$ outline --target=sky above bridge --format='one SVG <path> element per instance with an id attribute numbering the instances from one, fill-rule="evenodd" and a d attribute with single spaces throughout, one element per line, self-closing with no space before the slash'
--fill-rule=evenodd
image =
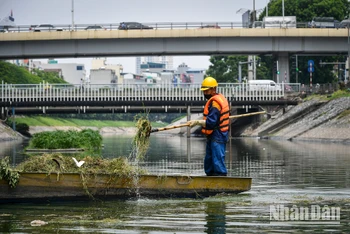
<path id="1" fill-rule="evenodd" d="M 16 25 L 30 25 L 47 23 L 52 24 L 72 24 L 74 19 L 74 24 L 101 24 L 118 23 L 124 21 L 133 21 L 145 23 L 168 22 L 242 22 L 242 13 L 248 10 L 252 10 L 254 1 L 256 10 L 263 9 L 269 0 L 218 0 L 214 1 L 204 0 L 178 0 L 174 1 L 162 0 L 126 0 L 122 1 L 118 0 L 0 0 L 0 18 L 8 16 L 12 10 Z M 203 68 L 207 69 L 210 64 L 209 60 L 209 56 L 174 56 L 174 69 L 183 62 L 192 68 Z M 135 57 L 126 57 L 111 58 L 107 58 L 107 63 L 112 64 L 122 64 L 125 72 L 135 72 Z M 59 59 L 60 64 L 64 62 L 84 63 L 87 71 L 91 68 L 91 58 L 77 58 L 75 59 Z M 74 17 L 72 17 L 72 10 L 74 10 Z"/>

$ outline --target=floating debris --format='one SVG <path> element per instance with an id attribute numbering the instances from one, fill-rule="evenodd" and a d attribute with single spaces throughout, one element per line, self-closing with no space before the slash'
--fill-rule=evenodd
<path id="1" fill-rule="evenodd" d="M 49 223 L 41 220 L 33 220 L 32 222 L 31 220 L 31 224 L 30 222 L 31 226 L 39 226 L 46 225 Z"/>

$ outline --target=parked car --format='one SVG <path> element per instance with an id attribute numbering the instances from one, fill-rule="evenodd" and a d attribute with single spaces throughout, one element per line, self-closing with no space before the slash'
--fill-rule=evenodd
<path id="1" fill-rule="evenodd" d="M 348 19 L 344 19 L 346 20 L 342 20 L 339 25 L 339 28 L 346 28 L 350 26 L 350 20 Z"/>
<path id="2" fill-rule="evenodd" d="M 98 25 L 92 25 L 87 27 L 86 26 L 85 30 L 105 30 L 107 29 L 102 26 Z"/>
<path id="3" fill-rule="evenodd" d="M 219 26 L 215 24 L 216 25 L 206 25 L 199 27 L 202 28 L 213 28 L 220 29 L 220 26 Z"/>
<path id="4" fill-rule="evenodd" d="M 121 30 L 125 30 L 142 29 L 152 29 L 154 28 L 146 25 L 143 25 L 143 24 L 136 22 L 121 22 L 119 25 L 118 29 Z"/>
<path id="5" fill-rule="evenodd" d="M 63 31 L 63 28 L 56 27 L 50 24 L 40 24 L 42 25 L 37 25 L 33 27 L 30 28 L 30 31 L 38 32 L 45 31 Z"/>

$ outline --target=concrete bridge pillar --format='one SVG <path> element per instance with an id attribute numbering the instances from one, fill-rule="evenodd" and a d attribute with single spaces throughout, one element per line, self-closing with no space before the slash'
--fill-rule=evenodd
<path id="1" fill-rule="evenodd" d="M 282 82 L 286 83 L 290 83 L 289 64 L 289 54 L 287 53 L 279 53 L 275 56 L 275 60 L 278 61 L 278 68 L 279 74 L 277 74 L 276 82 L 278 83 L 282 83 Z"/>

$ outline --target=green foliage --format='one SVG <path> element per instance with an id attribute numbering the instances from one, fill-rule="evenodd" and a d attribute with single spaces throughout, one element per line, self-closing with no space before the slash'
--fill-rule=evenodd
<path id="1" fill-rule="evenodd" d="M 350 97 L 350 92 L 346 90 L 339 90 L 335 92 L 334 92 L 329 99 L 331 100 L 343 97 Z"/>
<path id="2" fill-rule="evenodd" d="M 36 70 L 33 71 L 38 75 L 32 74 L 24 67 L 17 66 L 13 64 L 4 61 L 0 61 L 0 77 L 5 83 L 12 84 L 37 84 L 43 82 L 45 79 L 45 82 L 54 83 L 66 83 L 63 79 L 59 78 L 58 75 L 53 73 Z"/>
<path id="3" fill-rule="evenodd" d="M 29 143 L 28 148 L 47 149 L 57 149 L 78 148 L 82 148 L 90 150 L 96 149 L 100 149 L 102 145 L 102 136 L 96 131 L 89 129 L 85 129 L 81 131 L 68 130 L 70 131 L 59 131 L 61 130 L 50 132 L 43 132 L 34 134 Z"/>
<path id="4" fill-rule="evenodd" d="M 218 82 L 223 83 L 231 83 L 238 82 L 239 76 L 239 62 L 247 62 L 248 58 L 247 56 L 211 56 L 210 61 L 212 64 L 206 72 L 207 76 L 211 76 L 215 78 Z M 269 58 L 265 60 L 261 60 L 259 67 L 256 63 L 257 69 L 257 74 L 256 72 L 257 79 L 271 79 L 272 75 L 267 67 L 272 64 Z M 248 77 L 248 64 L 241 64 L 242 73 L 242 77 Z M 256 56 L 256 61 L 260 58 Z"/>
<path id="5" fill-rule="evenodd" d="M 23 67 L 20 67 L 9 63 L 4 61 L 0 61 L 0 76 L 3 81 L 10 84 L 36 84 L 41 82 L 42 80 L 37 76 L 32 74 Z"/>
<path id="6" fill-rule="evenodd" d="M 214 77 L 217 81 L 222 83 L 227 82 L 237 82 L 238 78 L 238 64 L 239 59 L 238 56 L 211 56 L 210 59 L 211 64 L 206 72 L 207 75 L 210 76 Z M 234 67 L 237 67 L 237 69 L 234 69 Z M 244 57 L 246 56 L 241 56 Z"/>
<path id="7" fill-rule="evenodd" d="M 29 136 L 30 136 L 29 131 L 29 125 L 25 123 L 18 123 L 16 120 L 15 128 L 16 126 L 16 131 L 22 134 L 22 135 Z M 7 119 L 6 124 L 10 127 L 12 128 L 13 127 L 13 123 L 12 119 Z"/>
<path id="8" fill-rule="evenodd" d="M 0 179 L 6 180 L 11 188 L 14 188 L 18 184 L 20 175 L 19 174 L 18 172 L 12 169 L 9 163 L 9 157 L 6 157 L 0 160 Z"/>
<path id="9" fill-rule="evenodd" d="M 303 23 L 311 22 L 314 17 L 334 17 L 335 20 L 342 21 L 349 13 L 349 2 L 346 0 L 312 0 L 314 1 L 306 0 L 284 0 L 285 8 L 285 16 L 296 16 L 298 22 L 305 22 Z M 307 60 L 314 60 L 314 67 L 315 71 L 313 74 L 313 83 L 333 83 L 338 81 L 338 77 L 342 74 L 334 74 L 332 65 L 321 66 L 319 62 L 343 62 L 347 59 L 343 56 L 329 56 L 325 57 L 315 56 L 298 56 L 298 83 L 306 84 L 310 83 L 310 74 L 308 71 L 308 67 Z M 271 0 L 268 6 L 268 12 L 269 16 L 282 16 L 282 0 Z M 296 82 L 296 71 L 292 69 L 290 71 L 290 76 L 291 82 Z M 266 9 L 259 16 L 260 21 L 265 17 Z M 293 64 L 293 58 L 290 58 L 290 64 Z M 303 27 L 299 23 L 298 27 Z"/>
<path id="10" fill-rule="evenodd" d="M 131 159 L 135 159 L 138 161 L 142 161 L 144 158 L 148 150 L 150 142 L 149 138 L 152 128 L 151 123 L 148 118 L 148 114 L 142 114 L 144 115 L 139 115 L 135 116 L 136 125 L 137 129 L 137 132 L 134 137 L 133 142 L 133 148 L 132 152 L 130 156 Z"/>
<path id="11" fill-rule="evenodd" d="M 308 22 L 312 21 L 312 17 L 332 17 L 339 21 L 343 20 L 349 13 L 349 2 L 345 0 L 284 0 L 286 16 L 296 16 L 298 22 L 304 22 L 306 27 Z M 331 65 L 321 66 L 319 64 L 321 60 L 324 62 L 343 62 L 347 59 L 343 56 L 330 56 L 326 57 L 312 56 L 298 56 L 298 83 L 308 84 L 310 81 L 310 75 L 308 71 L 308 66 L 307 61 L 311 59 L 314 60 L 314 64 L 315 71 L 313 74 L 313 83 L 333 83 L 338 81 L 338 77 L 342 73 L 336 74 L 333 73 L 333 68 Z M 237 82 L 238 78 L 238 61 L 245 62 L 247 61 L 247 56 L 211 56 L 210 61 L 212 65 L 210 65 L 206 73 L 208 76 L 212 76 L 218 80 L 218 82 Z M 257 79 L 273 79 L 273 62 L 274 58 L 270 56 L 261 56 L 261 63 L 260 67 L 257 67 Z M 282 16 L 282 0 L 270 0 L 268 7 L 268 12 L 269 16 Z M 296 82 L 296 69 L 290 71 L 290 78 L 291 82 Z M 247 63 L 242 66 L 242 77 L 248 76 L 247 67 Z M 264 9 L 257 20 L 262 21 L 266 13 L 266 9 Z M 290 64 L 293 62 L 291 57 L 290 59 Z M 280 76 L 284 74 L 284 72 L 280 72 Z M 298 25 L 300 28 L 302 25 Z"/>
<path id="12" fill-rule="evenodd" d="M 348 15 L 349 11 L 349 2 L 346 0 L 292 0 L 284 0 L 284 6 L 286 16 L 297 16 L 297 22 L 310 22 L 313 17 L 334 17 L 334 19 L 341 21 Z M 271 0 L 268 6 L 268 16 L 282 16 L 282 0 Z M 266 14 L 266 8 L 259 16 L 260 22 Z"/>
<path id="13" fill-rule="evenodd" d="M 68 83 L 62 79 L 58 74 L 53 72 L 49 72 L 41 71 L 37 69 L 35 69 L 34 72 L 36 75 L 46 82 L 55 84 L 60 83 Z"/>

